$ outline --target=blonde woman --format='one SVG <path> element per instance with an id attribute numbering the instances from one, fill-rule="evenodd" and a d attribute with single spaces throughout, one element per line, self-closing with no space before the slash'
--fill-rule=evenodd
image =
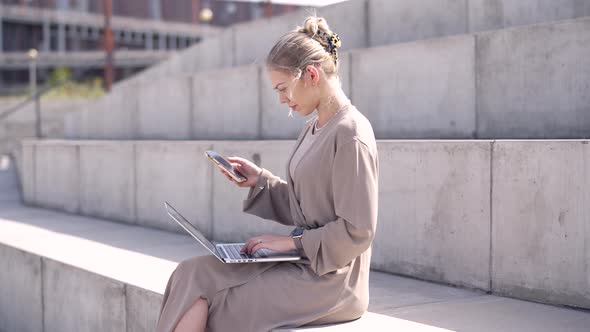
<path id="1" fill-rule="evenodd" d="M 348 321 L 358 318 L 366 311 L 369 299 L 368 284 L 371 252 L 370 248 L 376 229 L 378 203 L 378 160 L 376 143 L 370 123 L 350 102 L 342 90 L 337 70 L 339 39 L 322 17 L 307 17 L 303 26 L 284 35 L 271 50 L 267 59 L 268 74 L 281 102 L 304 117 L 316 111 L 316 116 L 305 125 L 296 143 L 288 162 L 286 181 L 242 158 L 228 158 L 235 168 L 249 179 L 237 186 L 250 188 L 243 208 L 245 212 L 295 227 L 292 235 L 260 235 L 249 240 L 242 250 L 250 254 L 262 248 L 284 252 L 298 249 L 304 259 L 300 261 L 244 264 L 223 264 L 213 256 L 200 256 L 181 262 L 169 279 L 157 328 L 159 332 L 182 331 L 268 331 L 281 326 L 294 327 Z"/>

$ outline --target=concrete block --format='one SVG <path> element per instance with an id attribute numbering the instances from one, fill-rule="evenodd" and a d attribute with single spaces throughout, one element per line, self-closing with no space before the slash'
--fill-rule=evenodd
<path id="1" fill-rule="evenodd" d="M 36 202 L 35 193 L 35 145 L 34 141 L 24 141 L 21 145 L 22 157 L 21 161 L 20 174 L 20 180 L 22 191 L 22 195 L 23 199 L 26 204 L 33 204 Z"/>
<path id="2" fill-rule="evenodd" d="M 234 48 L 235 56 L 235 65 L 265 64 L 266 57 L 272 48 L 282 35 L 295 29 L 298 25 L 302 25 L 306 15 L 303 9 L 289 14 L 271 18 L 271 19 L 264 18 L 246 23 L 236 25 L 232 28 L 234 31 L 235 44 Z"/>
<path id="3" fill-rule="evenodd" d="M 137 222 L 142 225 L 178 232 L 185 234 L 183 229 L 174 222 L 167 214 L 164 208 L 164 202 L 167 201 L 171 204 L 185 217 L 205 234 L 211 235 L 211 184 L 212 164 L 204 155 L 204 151 L 212 149 L 212 144 L 208 142 L 136 142 L 137 202 Z"/>
<path id="4" fill-rule="evenodd" d="M 548 22 L 560 20 L 571 19 L 590 15 L 590 2 L 583 0 L 523 0 L 519 1 L 505 0 L 469 0 L 469 31 L 474 32 L 486 30 L 499 29 L 515 26 Z"/>
<path id="5" fill-rule="evenodd" d="M 113 220 L 123 221 L 131 223 L 135 221 L 135 171 L 134 148 L 133 143 L 127 142 L 120 142 L 94 141 L 89 143 L 80 142 L 80 210 L 82 214 Z"/>
<path id="6" fill-rule="evenodd" d="M 43 265 L 44 269 L 43 281 L 44 332 L 78 331 L 126 331 L 125 294 L 124 284 L 120 282 L 58 262 L 43 258 Z"/>
<path id="7" fill-rule="evenodd" d="M 477 39 L 477 114 L 478 138 L 578 138 L 590 136 L 590 73 L 590 57 L 582 55 L 590 53 L 590 19 L 576 20 L 546 25 L 542 25 L 478 34 Z"/>
<path id="8" fill-rule="evenodd" d="M 213 172 L 211 177 L 213 181 L 212 208 L 212 232 L 214 240 L 227 242 L 238 241 L 244 241 L 253 236 L 264 234 L 288 234 L 293 228 L 284 226 L 272 221 L 263 219 L 242 212 L 243 201 L 247 196 L 249 189 L 240 188 L 231 182 L 212 164 Z M 287 159 L 295 142 L 267 141 L 232 141 L 230 142 L 214 142 L 214 150 L 222 156 L 236 156 L 245 158 L 269 170 L 274 174 L 285 179 Z"/>
<path id="9" fill-rule="evenodd" d="M 459 36 L 397 45 L 352 52 L 352 99 L 361 112 L 365 114 L 372 124 L 377 138 L 460 138 L 471 137 L 475 130 L 475 113 L 474 36 Z"/>
<path id="10" fill-rule="evenodd" d="M 234 63 L 234 29 L 226 29 L 219 34 L 213 37 L 209 37 L 194 45 L 179 54 L 177 74 L 194 73 L 209 70 L 213 70 L 228 67 L 232 67 Z"/>
<path id="11" fill-rule="evenodd" d="M 186 139 L 190 137 L 191 115 L 191 84 L 192 80 L 187 76 L 178 76 L 152 80 L 140 83 L 138 93 L 138 138 L 143 139 Z"/>
<path id="12" fill-rule="evenodd" d="M 136 287 L 128 284 L 126 287 L 126 302 L 127 324 L 127 332 L 139 332 L 152 331 L 155 329 L 158 319 L 163 298 L 162 294 L 160 294 L 146 290 L 142 288 Z"/>
<path id="13" fill-rule="evenodd" d="M 138 102 L 139 84 L 128 84 L 113 90 L 107 97 L 103 117 L 103 122 L 106 126 L 103 136 L 95 137 L 95 139 L 116 139 L 120 140 L 133 139 L 137 138 L 138 130 Z"/>
<path id="14" fill-rule="evenodd" d="M 76 145 L 57 140 L 53 141 L 49 141 L 36 142 L 35 153 L 35 192 L 36 204 L 44 207 L 53 208 L 73 213 L 78 213 L 80 200 L 79 193 L 79 149 Z"/>
<path id="15" fill-rule="evenodd" d="M 351 99 L 352 89 L 352 52 L 344 52 L 339 54 L 339 70 L 338 68 L 342 88 L 346 95 Z"/>
<path id="16" fill-rule="evenodd" d="M 347 1 L 328 6 L 322 7 L 317 9 L 317 15 L 324 17 L 327 21 L 332 31 L 338 34 L 342 42 L 342 47 L 338 50 L 345 51 L 353 49 L 369 47 L 369 42 L 368 38 L 369 34 L 368 9 L 368 0 L 356 0 L 354 1 Z M 304 24 L 302 21 L 297 24 Z"/>
<path id="17" fill-rule="evenodd" d="M 0 273 L 0 331 L 6 331 L 33 332 L 42 331 L 43 312 L 41 290 L 41 261 L 40 257 L 34 255 L 2 244 L 0 244 L 0 262 L 2 262 L 2 273 Z"/>
<path id="18" fill-rule="evenodd" d="M 493 173 L 493 232 L 492 237 L 493 265 L 492 270 L 493 290 L 500 294 L 543 302 L 590 308 L 590 251 L 588 247 L 590 236 L 588 203 L 590 199 L 590 141 L 539 141 L 535 142 L 499 141 L 494 144 Z"/>
<path id="19" fill-rule="evenodd" d="M 240 67 L 200 73 L 192 77 L 193 108 L 192 127 L 193 139 L 258 139 L 260 122 L 260 95 L 259 85 L 260 71 L 258 66 L 244 66 Z"/>
<path id="20" fill-rule="evenodd" d="M 64 117 L 64 137 L 67 139 L 75 139 L 79 138 L 81 134 L 80 131 L 81 123 L 82 119 L 81 114 L 81 109 L 77 110 L 68 114 Z"/>
<path id="21" fill-rule="evenodd" d="M 396 0 L 368 0 L 369 12 L 369 43 L 371 47 L 416 40 L 467 33 L 467 0 L 426 0 L 418 1 Z"/>
<path id="22" fill-rule="evenodd" d="M 373 246 L 372 267 L 378 270 L 434 281 L 487 290 L 489 289 L 490 245 L 490 169 L 491 143 L 484 141 L 473 142 L 459 141 L 380 141 L 378 145 L 381 169 L 380 176 L 379 219 L 377 232 Z"/>
<path id="23" fill-rule="evenodd" d="M 106 95 L 101 98 L 87 104 L 86 106 L 87 136 L 86 138 L 91 139 L 101 139 L 109 136 L 109 125 L 106 121 L 106 114 L 108 111 L 108 106 L 107 102 L 111 95 Z"/>

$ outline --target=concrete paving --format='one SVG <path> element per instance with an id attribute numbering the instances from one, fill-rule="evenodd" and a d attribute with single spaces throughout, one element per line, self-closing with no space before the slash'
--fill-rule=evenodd
<path id="1" fill-rule="evenodd" d="M 141 227 L 66 214 L 48 210 L 26 207 L 15 201 L 0 201 L 0 252 L 5 259 L 14 263 L 12 268 L 0 278 L 0 321 L 12 320 L 11 328 L 22 326 L 16 320 L 23 319 L 23 326 L 34 327 L 33 317 L 19 318 L 23 314 L 3 317 L 12 304 L 13 290 L 22 275 L 36 267 L 30 264 L 17 264 L 19 259 L 34 263 L 34 257 L 41 257 L 41 274 L 37 281 L 53 287 L 31 287 L 21 302 L 23 309 L 28 299 L 33 303 L 37 297 L 32 293 L 42 291 L 45 303 L 45 325 L 54 330 L 71 327 L 87 330 L 104 330 L 119 331 L 125 322 L 134 331 L 145 331 L 155 324 L 166 281 L 178 262 L 191 256 L 204 254 L 204 250 L 193 240 L 187 236 Z M 479 292 L 426 282 L 374 271 L 371 275 L 371 295 L 370 312 L 357 321 L 330 327 L 299 329 L 314 331 L 355 331 L 359 330 L 384 331 L 400 330 L 409 331 L 587 331 L 590 324 L 590 312 L 546 305 L 489 295 Z M 79 303 L 75 299 L 77 293 L 67 289 L 66 281 L 83 288 L 96 286 L 95 290 L 84 291 L 92 305 Z M 56 303 L 61 303 L 73 312 L 71 316 L 56 319 Z M 88 315 L 94 310 L 101 310 L 112 322 L 96 322 L 96 315 Z M 119 308 L 125 303 L 127 316 L 112 312 L 109 302 Z M 102 291 L 113 295 L 106 304 Z M 294 331 L 294 329 L 283 329 L 279 331 Z"/>

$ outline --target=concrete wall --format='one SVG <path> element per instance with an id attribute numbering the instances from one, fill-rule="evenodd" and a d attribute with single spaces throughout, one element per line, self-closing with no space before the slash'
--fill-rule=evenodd
<path id="1" fill-rule="evenodd" d="M 137 287 L 127 284 L 126 287 L 126 294 L 127 332 L 139 332 L 152 331 L 156 326 L 162 303 L 162 295 Z"/>
<path id="2" fill-rule="evenodd" d="M 343 87 L 357 107 L 372 121 L 378 138 L 386 139 L 431 138 L 584 138 L 590 136 L 590 93 L 587 87 L 590 83 L 590 58 L 582 55 L 590 52 L 590 18 L 497 31 L 419 41 L 341 53 L 341 77 Z M 270 85 L 264 65 L 240 67 L 203 72 L 190 77 L 179 76 L 142 84 L 133 90 L 131 85 L 126 87 L 128 93 L 106 98 L 81 113 L 80 138 L 132 138 L 156 139 L 295 139 L 306 120 L 301 118 L 287 119 L 288 107 L 279 104 L 277 95 Z M 134 106 L 134 90 L 138 92 L 138 105 Z M 138 126 L 131 125 L 137 117 Z"/>
<path id="3" fill-rule="evenodd" d="M 44 331 L 50 332 L 73 331 L 126 331 L 125 295 L 124 284 L 92 273 L 51 260 L 44 259 L 43 286 Z"/>
<path id="4" fill-rule="evenodd" d="M 587 249 L 590 236 L 587 225 L 590 178 L 587 165 L 590 160 L 590 141 L 379 141 L 380 175 L 379 221 L 372 262 L 376 269 L 430 280 L 486 290 L 525 299 L 590 308 L 588 301 L 590 253 Z M 223 155 L 244 157 L 284 178 L 286 173 L 286 161 L 294 143 L 290 141 L 145 142 L 134 142 L 136 153 L 136 186 L 138 223 L 146 226 L 181 232 L 164 213 L 163 201 L 168 200 L 201 229 L 218 241 L 241 241 L 261 233 L 287 233 L 291 228 L 241 213 L 242 203 L 249 191 L 229 183 L 202 154 L 205 149 L 212 149 Z M 86 150 L 89 142 L 33 142 L 37 169 L 44 169 L 44 163 L 65 163 L 79 144 L 83 161 L 84 154 L 94 150 L 96 160 L 102 159 L 114 165 L 105 166 L 110 175 L 129 161 L 121 156 L 130 142 L 99 142 L 91 144 L 93 150 Z M 64 195 L 41 183 L 35 183 L 39 205 L 51 194 L 57 197 Z M 117 196 L 121 188 L 90 182 L 100 197 L 108 195 Z M 61 179 L 63 168 L 46 170 L 43 176 Z M 46 157 L 48 150 L 57 157 L 53 160 Z M 121 143 L 118 153 L 109 147 Z M 71 204 L 78 204 L 74 195 Z M 100 167 L 98 160 L 92 167 Z"/>
<path id="5" fill-rule="evenodd" d="M 192 120 L 192 137 L 196 139 L 257 139 L 260 131 L 260 90 L 258 82 L 260 81 L 260 66 L 245 66 L 232 69 L 225 69 L 201 73 L 192 77 L 192 93 L 193 97 Z"/>
<path id="6" fill-rule="evenodd" d="M 79 164 L 79 146 L 61 142 L 50 141 L 37 143 L 35 147 L 35 174 L 34 195 L 36 204 L 43 207 L 53 208 L 73 213 L 79 213 L 79 185 L 80 181 Z M 24 166 L 24 170 L 28 169 L 28 166 Z"/>
<path id="7" fill-rule="evenodd" d="M 191 128 L 192 88 L 192 80 L 187 76 L 178 76 L 176 77 L 160 78 L 157 80 L 146 82 L 140 85 L 138 97 L 138 136 L 143 138 L 162 139 L 185 139 L 190 137 Z"/>
<path id="8" fill-rule="evenodd" d="M 19 174 L 20 184 L 21 182 L 22 197 L 25 204 L 32 204 L 36 202 L 35 191 L 35 144 L 30 141 L 23 141 L 21 148 L 21 157 L 20 162 L 18 166 L 20 170 Z"/>
<path id="9" fill-rule="evenodd" d="M 590 16 L 590 2 L 583 0 L 521 0 L 517 1 L 509 0 L 469 0 L 469 32 L 479 31 L 504 28 L 514 26 L 569 19 L 587 16 Z"/>
<path id="10" fill-rule="evenodd" d="M 493 289 L 497 293 L 544 302 L 561 303 L 590 308 L 590 229 L 589 225 L 590 179 L 590 145 L 588 141 L 540 141 L 535 143 L 517 142 L 497 142 L 494 147 L 493 172 L 494 176 L 492 201 L 493 211 L 492 229 L 493 249 L 492 271 Z"/>
<path id="11" fill-rule="evenodd" d="M 134 222 L 136 218 L 135 203 L 136 185 L 135 173 L 136 169 L 133 143 L 94 141 L 79 145 L 80 153 L 79 167 L 80 173 L 80 212 L 85 215 L 128 222 Z"/>
<path id="12" fill-rule="evenodd" d="M 44 257 L 5 245 L 0 244 L 0 260 L 6 273 L 0 273 L 0 331 L 34 332 L 43 331 L 120 331 L 141 332 L 151 330 L 155 327 L 161 305 L 162 295 L 142 288 L 131 285 Z"/>
<path id="13" fill-rule="evenodd" d="M 397 0 L 369 0 L 369 17 L 370 45 L 375 46 L 443 36 L 467 33 L 467 0 L 425 0 L 419 1 Z"/>
<path id="14" fill-rule="evenodd" d="M 136 190 L 137 222 L 142 225 L 179 232 L 184 232 L 166 213 L 164 209 L 164 202 L 168 201 L 191 222 L 197 226 L 204 234 L 211 235 L 211 187 L 213 166 L 204 156 L 204 151 L 212 149 L 212 144 L 207 142 L 137 142 L 135 146 L 136 154 Z"/>
<path id="15" fill-rule="evenodd" d="M 2 262 L 2 273 L 0 273 L 0 331 L 11 331 L 34 332 L 42 331 L 43 308 L 41 291 L 42 287 L 41 258 L 37 256 L 11 247 L 0 244 L 0 262 Z"/>
<path id="16" fill-rule="evenodd" d="M 363 112 L 372 123 L 377 138 L 470 138 L 475 130 L 475 97 L 474 50 L 475 42 L 473 36 L 461 36 L 404 44 L 353 52 L 352 57 L 352 99 L 361 112 Z"/>
<path id="17" fill-rule="evenodd" d="M 380 270 L 480 289 L 489 290 L 490 220 L 490 174 L 491 142 L 481 141 L 417 141 L 380 141 L 379 146 L 380 176 L 379 221 L 376 239 L 373 245 L 372 267 Z"/>
<path id="18" fill-rule="evenodd" d="M 500 137 L 521 138 L 567 138 L 590 137 L 590 26 L 590 18 L 548 25 L 543 25 L 479 34 L 477 38 L 477 102 L 478 136 L 484 138 Z"/>

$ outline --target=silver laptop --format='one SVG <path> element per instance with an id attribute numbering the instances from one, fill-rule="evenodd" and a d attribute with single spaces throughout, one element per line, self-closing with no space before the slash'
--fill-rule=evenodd
<path id="1" fill-rule="evenodd" d="M 165 202 L 165 207 L 169 216 L 174 220 L 203 246 L 222 262 L 227 263 L 245 263 L 264 262 L 287 261 L 293 261 L 301 259 L 300 255 L 296 251 L 292 252 L 278 252 L 266 249 L 260 249 L 254 255 L 249 255 L 239 252 L 245 243 L 214 244 L 210 241 L 195 227 L 189 222 L 167 202 Z"/>

